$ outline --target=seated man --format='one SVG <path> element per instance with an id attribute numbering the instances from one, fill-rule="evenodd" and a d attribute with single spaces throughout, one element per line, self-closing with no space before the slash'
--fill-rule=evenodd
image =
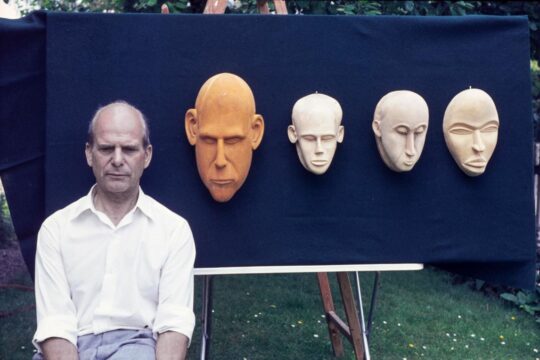
<path id="1" fill-rule="evenodd" d="M 96 182 L 87 195 L 47 218 L 39 231 L 37 244 L 35 284 L 37 315 L 37 329 L 33 341 L 38 350 L 33 359 L 184 359 L 195 322 L 193 311 L 193 270 L 195 251 L 193 236 L 187 222 L 144 193 L 139 186 L 139 181 L 152 156 L 148 126 L 141 112 L 125 102 L 116 102 L 99 109 L 90 123 L 85 153 L 88 164 L 93 170 Z"/>

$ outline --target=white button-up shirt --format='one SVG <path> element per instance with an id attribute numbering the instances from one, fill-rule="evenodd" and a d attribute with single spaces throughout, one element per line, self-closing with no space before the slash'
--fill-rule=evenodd
<path id="1" fill-rule="evenodd" d="M 37 343 L 51 337 L 65 338 L 76 346 L 78 335 L 95 334 L 118 329 L 152 329 L 155 335 L 169 330 L 185 334 L 190 340 L 195 324 L 195 317 L 193 311 L 193 268 L 195 256 L 194 240 L 188 222 L 145 194 L 140 189 L 136 206 L 115 226 L 105 214 L 95 209 L 92 199 L 93 187 L 89 194 L 47 218 L 38 233 L 35 274 L 35 286 L 37 317 L 37 330 L 32 341 L 39 350 Z"/>

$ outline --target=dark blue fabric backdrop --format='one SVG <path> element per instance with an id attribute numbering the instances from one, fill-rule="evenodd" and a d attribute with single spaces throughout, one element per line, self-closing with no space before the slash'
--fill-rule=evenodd
<path id="1" fill-rule="evenodd" d="M 531 108 L 530 97 L 528 24 L 526 17 L 396 17 L 141 15 L 65 14 L 52 13 L 16 22 L 0 21 L 2 87 L 11 76 L 4 64 L 13 61 L 8 54 L 24 50 L 26 55 L 43 58 L 44 19 L 46 24 L 46 63 L 14 64 L 14 73 L 30 65 L 42 78 L 35 84 L 45 84 L 44 98 L 21 100 L 20 96 L 5 98 L 2 91 L 2 138 L 8 144 L 32 143 L 34 155 L 44 154 L 44 211 L 47 215 L 86 194 L 93 181 L 83 153 L 88 121 L 97 107 L 121 98 L 140 108 L 150 120 L 155 156 L 141 183 L 145 191 L 190 221 L 197 244 L 197 267 L 417 262 L 442 264 L 491 281 L 524 287 L 533 286 L 535 261 Z M 183 119 L 185 111 L 192 106 L 204 80 L 219 72 L 232 72 L 246 79 L 255 94 L 258 112 L 265 117 L 266 130 L 261 147 L 255 152 L 251 172 L 244 186 L 229 203 L 215 203 L 199 179 L 193 150 L 185 138 Z M 445 146 L 441 123 L 446 106 L 454 95 L 470 86 L 484 89 L 494 98 L 501 121 L 498 146 L 484 176 L 469 178 L 458 169 Z M 411 173 L 393 173 L 381 162 L 370 125 L 376 103 L 386 92 L 403 89 L 413 90 L 424 97 L 430 109 L 430 126 L 422 157 Z M 333 96 L 341 103 L 344 113 L 345 137 L 327 174 L 318 177 L 304 170 L 286 134 L 292 106 L 298 98 L 316 91 Z M 2 145 L 0 163 L 7 177 L 17 174 L 20 181 L 5 184 L 18 232 L 35 232 L 35 224 L 24 223 L 28 208 L 36 207 L 31 219 L 42 221 L 40 204 L 28 200 L 29 186 L 23 179 L 42 186 L 32 175 L 21 174 L 9 160 L 15 153 L 16 162 L 25 158 L 9 146 Z M 36 47 L 5 45 L 6 33 L 16 28 L 16 36 L 28 35 L 31 29 L 41 29 L 31 38 Z M 23 242 L 34 240 L 23 236 Z"/>

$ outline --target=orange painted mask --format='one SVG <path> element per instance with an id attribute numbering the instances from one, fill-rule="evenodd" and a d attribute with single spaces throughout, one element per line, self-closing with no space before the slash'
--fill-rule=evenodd
<path id="1" fill-rule="evenodd" d="M 189 143 L 195 146 L 196 159 L 199 175 L 214 199 L 219 202 L 225 202 L 230 200 L 243 184 L 248 175 L 252 159 L 252 153 L 261 143 L 264 132 L 264 121 L 262 116 L 255 113 L 255 102 L 253 94 L 247 83 L 238 76 L 228 73 L 222 73 L 212 77 L 205 82 L 199 91 L 194 109 L 189 109 L 185 116 L 185 125 L 186 133 Z"/>

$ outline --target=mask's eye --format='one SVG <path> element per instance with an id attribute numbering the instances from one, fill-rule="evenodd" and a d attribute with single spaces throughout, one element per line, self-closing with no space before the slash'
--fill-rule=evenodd
<path id="1" fill-rule="evenodd" d="M 498 131 L 498 125 L 494 124 L 489 124 L 481 129 L 481 132 L 484 133 L 494 132 Z"/>
<path id="2" fill-rule="evenodd" d="M 407 135 L 409 132 L 409 128 L 408 128 L 405 126 L 401 125 L 394 128 L 394 130 L 398 133 L 403 135 Z"/>
<path id="3" fill-rule="evenodd" d="M 303 135 L 300 137 L 304 140 L 309 141 L 316 141 L 316 137 L 313 135 Z"/>
<path id="4" fill-rule="evenodd" d="M 449 131 L 450 133 L 458 135 L 467 135 L 472 133 L 472 130 L 469 128 L 457 126 L 458 127 L 452 127 Z"/>
<path id="5" fill-rule="evenodd" d="M 333 135 L 325 135 L 321 137 L 322 141 L 333 141 L 335 138 L 335 136 Z"/>
<path id="6" fill-rule="evenodd" d="M 427 128 L 425 125 L 423 125 L 419 126 L 419 127 L 415 129 L 415 134 L 421 134 L 426 131 L 426 127 Z"/>
<path id="7" fill-rule="evenodd" d="M 240 137 L 229 137 L 231 138 L 227 138 L 223 141 L 227 144 L 235 144 L 241 141 L 243 139 Z"/>
<path id="8" fill-rule="evenodd" d="M 213 145 L 211 144 L 216 144 L 217 142 L 216 138 L 215 138 L 208 136 L 200 136 L 200 139 L 203 143 Z"/>

